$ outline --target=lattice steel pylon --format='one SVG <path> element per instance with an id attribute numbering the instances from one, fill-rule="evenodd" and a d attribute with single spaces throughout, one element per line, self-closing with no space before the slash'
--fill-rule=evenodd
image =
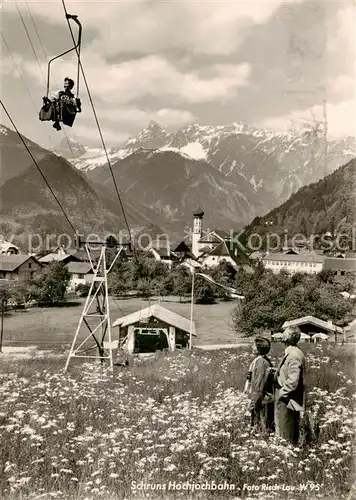
<path id="1" fill-rule="evenodd" d="M 120 254 L 123 248 L 121 245 L 108 269 L 107 267 L 106 252 L 107 244 L 102 244 L 99 258 L 96 264 L 91 258 L 88 243 L 85 243 L 85 247 L 94 275 L 76 331 L 66 363 L 64 373 L 67 371 L 71 358 L 99 359 L 103 365 L 109 360 L 110 369 L 113 371 L 113 345 L 111 331 L 111 324 L 108 285 L 108 275 Z M 95 356 L 90 354 L 96 348 L 99 354 Z M 90 341 L 94 341 L 94 345 L 84 346 Z M 84 328 L 86 334 L 84 338 L 81 334 Z M 95 311 L 92 310 L 95 304 Z"/>

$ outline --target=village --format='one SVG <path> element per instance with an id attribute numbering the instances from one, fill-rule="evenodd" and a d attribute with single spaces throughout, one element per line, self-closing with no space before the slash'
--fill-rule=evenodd
<path id="1" fill-rule="evenodd" d="M 248 254 L 228 233 L 222 230 L 204 230 L 204 212 L 200 207 L 193 212 L 190 242 L 183 240 L 170 248 L 164 239 L 140 252 L 148 262 L 155 262 L 158 268 L 163 266 L 165 279 L 181 269 L 184 283 L 182 294 L 186 296 L 185 317 L 178 313 L 183 307 L 177 308 L 174 302 L 164 302 L 164 295 L 181 294 L 172 288 L 170 292 L 152 282 L 144 285 L 140 282 L 135 289 L 127 290 L 119 281 L 125 281 L 124 276 L 117 275 L 112 291 L 117 298 L 135 295 L 149 300 L 148 306 L 141 300 L 140 309 L 125 315 L 120 312 L 121 317 L 112 319 L 114 345 L 123 349 L 130 354 L 166 349 L 173 350 L 193 345 L 193 338 L 199 336 L 198 345 L 203 348 L 212 348 L 216 345 L 226 345 L 230 347 L 252 339 L 251 335 L 242 335 L 237 326 L 235 340 L 232 332 L 228 334 L 219 333 L 204 346 L 205 338 L 194 323 L 193 311 L 190 303 L 191 283 L 194 274 L 209 279 L 201 297 L 194 297 L 194 303 L 215 303 L 213 289 L 219 292 L 217 298 L 241 304 L 244 299 L 239 274 L 254 276 L 262 266 L 265 271 L 278 275 L 281 271 L 291 276 L 298 274 L 309 275 L 326 274 L 338 282 L 338 298 L 346 303 L 355 304 L 355 290 L 350 284 L 356 275 L 356 253 L 335 251 L 310 250 L 304 246 L 283 247 L 276 251 L 252 251 Z M 95 248 L 88 252 L 81 248 L 65 248 L 61 246 L 44 255 L 25 254 L 15 245 L 3 240 L 1 244 L 0 265 L 0 286 L 3 291 L 16 289 L 16 284 L 23 288 L 38 276 L 47 267 L 56 264 L 61 265 L 68 273 L 65 295 L 69 297 L 86 296 L 93 284 L 95 267 L 100 255 L 100 249 Z M 298 317 L 289 316 L 280 324 L 277 332 L 273 327 L 269 332 L 271 340 L 278 341 L 283 338 L 283 330 L 292 326 L 298 326 L 302 333 L 302 341 L 329 341 L 345 343 L 354 340 L 355 322 L 352 316 L 355 310 L 353 305 L 345 319 L 341 322 L 329 317 L 320 318 L 309 314 Z M 6 292 L 3 296 L 3 315 L 6 307 L 10 309 L 38 305 L 31 295 L 22 295 L 23 304 Z M 135 257 L 132 248 L 122 247 L 119 258 L 123 265 L 131 266 Z M 218 271 L 224 268 L 236 279 L 227 280 Z M 342 284 L 345 277 L 349 278 L 349 289 L 342 290 Z M 106 265 L 107 271 L 112 267 L 109 260 Z M 206 328 L 205 324 L 198 321 L 200 328 Z"/>

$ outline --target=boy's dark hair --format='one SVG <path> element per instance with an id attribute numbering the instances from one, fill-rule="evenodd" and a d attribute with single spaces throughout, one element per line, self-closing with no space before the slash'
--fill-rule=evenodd
<path id="1" fill-rule="evenodd" d="M 70 78 L 66 77 L 64 80 L 64 82 L 68 82 L 69 84 L 70 89 L 72 89 L 74 86 L 74 81 Z"/>
<path id="2" fill-rule="evenodd" d="M 268 338 L 263 337 L 261 336 L 257 336 L 254 341 L 258 352 L 261 355 L 267 355 L 270 350 L 271 344 Z"/>

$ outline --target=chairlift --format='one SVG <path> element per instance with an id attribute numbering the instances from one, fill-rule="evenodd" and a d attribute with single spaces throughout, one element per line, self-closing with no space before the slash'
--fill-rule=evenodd
<path id="1" fill-rule="evenodd" d="M 82 26 L 77 15 L 66 14 L 67 21 L 71 19 L 79 26 L 77 43 L 71 48 L 52 58 L 48 63 L 46 96 L 43 97 L 43 104 L 39 114 L 39 119 L 42 121 L 55 121 L 54 127 L 60 130 L 60 126 L 56 127 L 56 123 L 60 122 L 68 126 L 72 127 L 77 113 L 81 111 L 81 103 L 79 95 L 80 56 L 82 32 Z M 58 99 L 51 100 L 49 96 L 51 69 L 52 62 L 75 50 L 78 56 L 77 73 L 76 95 L 72 94 L 70 88 L 69 92 L 65 91 L 60 91 L 58 95 Z M 70 80 L 68 77 L 64 80 Z"/>

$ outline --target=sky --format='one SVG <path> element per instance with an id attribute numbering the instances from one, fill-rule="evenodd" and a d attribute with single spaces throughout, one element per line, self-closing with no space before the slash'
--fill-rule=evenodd
<path id="1" fill-rule="evenodd" d="M 222 125 L 241 121 L 250 126 L 282 131 L 301 125 L 306 120 L 322 119 L 324 99 L 326 103 L 329 139 L 334 139 L 355 134 L 355 5 L 353 0 L 270 0 L 248 1 L 152 0 L 66 1 L 68 13 L 77 14 L 83 26 L 82 63 L 107 146 L 120 145 L 154 120 L 171 132 L 196 122 L 202 125 Z M 25 1 L 0 0 L 1 56 L 2 60 L 0 85 L 1 97 L 18 128 L 25 136 L 46 147 L 52 147 L 63 139 L 63 132 L 53 131 L 51 122 L 39 122 L 38 114 L 46 88 L 47 60 L 73 46 L 60 0 Z M 67 136 L 93 147 L 100 146 L 100 139 L 82 77 L 80 81 L 83 113 L 78 114 L 73 129 L 66 128 Z M 54 62 L 50 86 L 53 91 L 61 87 L 65 76 L 76 78 L 76 58 L 73 52 Z M 8 119 L 1 113 L 0 122 L 9 126 Z"/>

